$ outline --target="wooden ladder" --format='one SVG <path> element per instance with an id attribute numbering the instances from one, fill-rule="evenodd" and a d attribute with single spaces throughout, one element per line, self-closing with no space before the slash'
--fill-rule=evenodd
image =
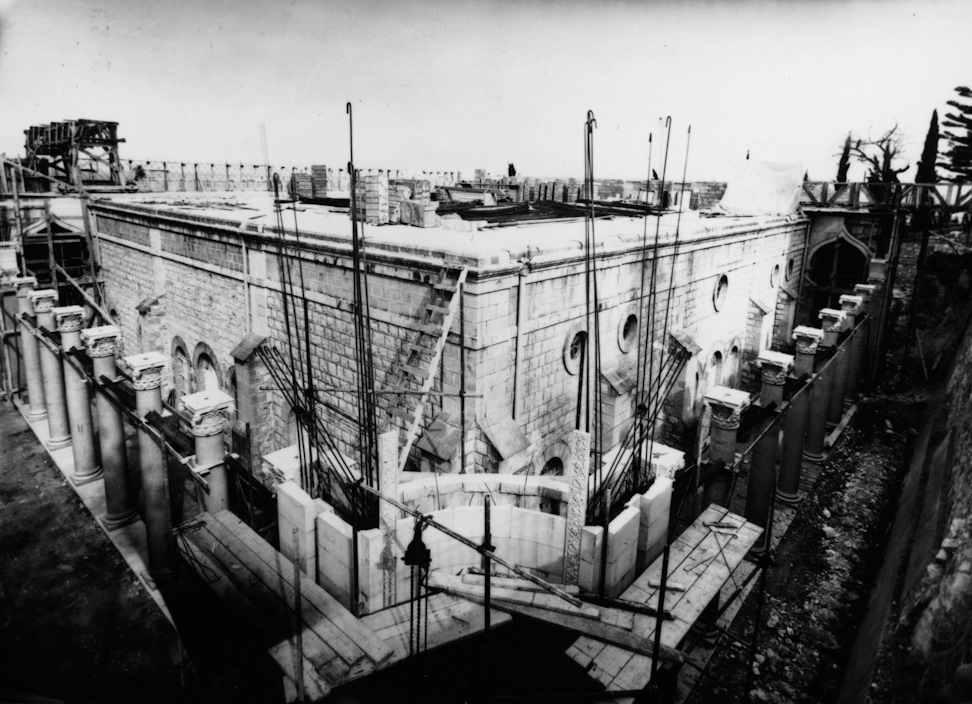
<path id="1" fill-rule="evenodd" d="M 411 449 L 420 434 L 424 410 L 434 381 L 436 369 L 441 359 L 447 338 L 458 311 L 463 287 L 469 270 L 463 266 L 454 281 L 449 281 L 449 274 L 456 269 L 442 268 L 436 281 L 431 284 L 431 294 L 416 329 L 415 339 L 405 344 L 408 350 L 407 358 L 395 380 L 395 388 L 404 389 L 410 378 L 420 385 L 420 397 L 413 410 L 408 410 L 407 397 L 403 394 L 400 403 L 389 407 L 389 413 L 405 420 L 407 431 L 404 444 L 399 457 L 399 472 L 404 469 Z M 423 365 L 423 355 L 432 352 L 428 363 Z M 423 342 L 434 338 L 435 344 L 431 348 Z"/>

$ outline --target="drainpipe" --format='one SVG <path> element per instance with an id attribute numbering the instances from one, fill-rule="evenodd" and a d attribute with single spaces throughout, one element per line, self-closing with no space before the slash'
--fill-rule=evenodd
<path id="1" fill-rule="evenodd" d="M 518 420 L 522 415 L 524 401 L 523 378 L 524 359 L 523 361 L 526 332 L 526 307 L 525 302 L 526 280 L 529 274 L 529 265 L 523 265 L 519 271 L 518 280 L 517 330 L 515 355 L 513 403 L 513 420 Z"/>

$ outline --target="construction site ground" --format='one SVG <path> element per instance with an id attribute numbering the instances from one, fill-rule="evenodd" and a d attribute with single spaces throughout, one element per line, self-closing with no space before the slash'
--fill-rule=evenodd
<path id="1" fill-rule="evenodd" d="M 707 668 L 687 701 L 691 704 L 710 702 L 826 703 L 837 700 L 847 661 L 879 564 L 894 503 L 924 405 L 922 392 L 869 396 L 860 403 L 854 419 L 822 466 L 814 490 L 803 498 L 787 531 L 774 551 L 766 576 L 763 609 L 758 610 L 758 583 L 746 601 L 728 635 L 723 636 Z M 734 494 L 735 501 L 745 501 L 745 476 Z M 757 618 L 761 626 L 753 652 L 753 625 Z"/>
<path id="2" fill-rule="evenodd" d="M 257 702 L 282 701 L 282 684 L 269 663 L 246 647 L 245 624 L 228 624 L 221 609 L 190 573 L 181 569 L 164 598 L 178 626 L 182 639 L 97 523 L 11 402 L 0 401 L 0 701 L 161 702 Z"/>

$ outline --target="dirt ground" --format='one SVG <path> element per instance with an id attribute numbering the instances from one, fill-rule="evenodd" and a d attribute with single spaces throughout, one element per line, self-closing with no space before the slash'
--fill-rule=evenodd
<path id="1" fill-rule="evenodd" d="M 33 696 L 76 701 L 172 701 L 180 698 L 180 649 L 174 629 L 142 587 L 10 403 L 0 401 L 0 700 L 25 702 Z"/>
<path id="2" fill-rule="evenodd" d="M 854 421 L 824 465 L 814 493 L 804 498 L 766 573 L 766 598 L 759 619 L 762 626 L 759 632 L 751 677 L 747 677 L 752 641 L 752 627 L 757 615 L 755 592 L 743 608 L 731 631 L 739 640 L 734 644 L 726 639 L 689 701 L 695 704 L 710 702 L 828 703 L 837 699 L 846 662 L 878 567 L 892 508 L 907 459 L 923 406 L 921 394 L 912 393 L 869 397 L 862 402 Z"/>

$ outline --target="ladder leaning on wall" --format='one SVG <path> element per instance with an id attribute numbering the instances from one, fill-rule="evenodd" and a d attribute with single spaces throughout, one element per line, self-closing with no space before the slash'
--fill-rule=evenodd
<path id="1" fill-rule="evenodd" d="M 432 283 L 429 300 L 425 305 L 413 339 L 406 343 L 407 354 L 405 362 L 395 377 L 394 388 L 405 390 L 408 383 L 412 381 L 420 386 L 418 395 L 401 394 L 398 398 L 398 403 L 390 405 L 388 410 L 391 415 L 403 419 L 406 431 L 399 457 L 399 472 L 405 468 L 411 449 L 421 432 L 424 412 L 448 336 L 458 311 L 468 271 L 466 267 L 459 269 L 444 267 L 438 273 L 437 280 Z M 419 398 L 413 407 L 409 409 L 409 398 Z"/>

